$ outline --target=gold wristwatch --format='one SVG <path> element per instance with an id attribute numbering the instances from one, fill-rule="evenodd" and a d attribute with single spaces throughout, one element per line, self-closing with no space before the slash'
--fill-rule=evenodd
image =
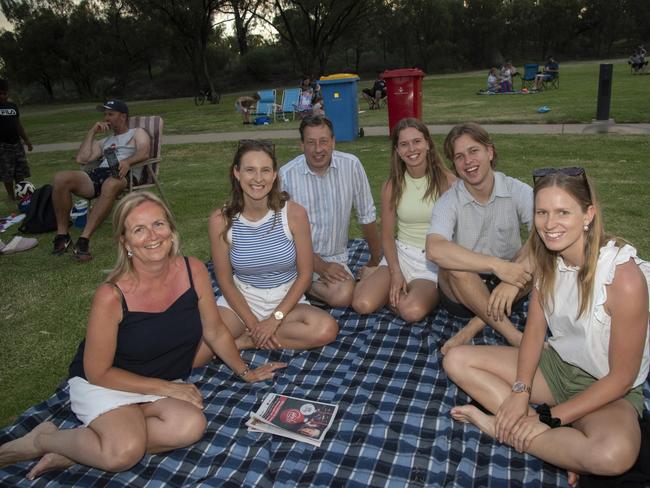
<path id="1" fill-rule="evenodd" d="M 281 321 L 283 320 L 285 316 L 283 312 L 279 310 L 276 310 L 273 314 L 273 316 L 276 320 Z"/>

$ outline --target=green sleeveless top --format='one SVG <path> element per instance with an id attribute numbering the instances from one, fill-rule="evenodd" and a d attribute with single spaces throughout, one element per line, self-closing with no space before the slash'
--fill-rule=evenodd
<path id="1" fill-rule="evenodd" d="M 405 187 L 400 201 L 397 207 L 397 237 L 400 241 L 421 249 L 425 249 L 426 238 L 431 219 L 432 211 L 437 195 L 435 198 L 424 200 L 424 196 L 426 192 L 428 184 L 428 176 L 415 179 L 410 176 L 408 172 L 405 172 Z"/>

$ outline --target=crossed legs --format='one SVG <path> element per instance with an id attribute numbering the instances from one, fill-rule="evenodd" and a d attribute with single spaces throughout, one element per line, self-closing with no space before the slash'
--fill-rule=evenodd
<path id="1" fill-rule="evenodd" d="M 505 315 L 499 318 L 491 317 L 487 312 L 490 292 L 478 274 L 470 272 L 445 270 L 439 269 L 439 287 L 446 296 L 452 300 L 463 305 L 476 315 L 470 320 L 467 325 L 442 346 L 441 353 L 446 354 L 451 348 L 468 342 L 488 324 L 507 339 L 509 344 L 517 346 L 521 343 L 522 334 Z M 530 289 L 525 289 L 520 291 L 515 300 L 519 299 L 528 293 Z"/>
<path id="2" fill-rule="evenodd" d="M 206 426 L 205 417 L 200 410 L 188 402 L 171 398 L 164 398 L 152 403 L 123 406 L 100 415 L 86 427 L 59 430 L 52 422 L 43 422 L 27 435 L 0 446 L 0 467 L 18 462 L 41 457 L 40 461 L 29 471 L 27 478 L 32 479 L 50 470 L 63 469 L 75 463 L 80 463 L 107 471 L 116 472 L 127 470 L 139 462 L 145 453 L 159 453 L 187 446 L 201 440 Z"/>
<path id="3" fill-rule="evenodd" d="M 347 307 L 352 303 L 356 282 L 351 275 L 349 279 L 330 282 L 321 279 L 314 281 L 308 293 L 317 299 L 322 301 L 333 307 Z"/>
<path id="4" fill-rule="evenodd" d="M 389 303 L 389 294 L 391 281 L 389 268 L 385 265 L 376 268 L 367 270 L 362 279 L 355 288 L 352 302 L 352 306 L 356 312 L 362 315 L 372 313 Z M 438 294 L 436 282 L 423 279 L 415 279 L 408 283 L 408 293 L 402 295 L 394 310 L 406 323 L 414 323 L 420 321 L 433 310 L 438 302 Z"/>
<path id="5" fill-rule="evenodd" d="M 575 473 L 589 473 L 608 476 L 621 474 L 633 465 L 638 455 L 640 444 L 640 432 L 636 411 L 627 400 L 619 399 L 589 414 L 567 426 L 548 430 L 534 438 L 527 452 L 545 461 Z M 443 360 L 443 366 L 449 377 L 471 397 L 494 414 L 502 403 L 508 396 L 516 375 L 518 349 L 504 346 L 462 346 L 451 349 Z M 471 423 L 490 436 L 495 437 L 495 417 L 484 413 L 472 404 L 452 408 L 451 415 L 455 420 Z M 553 405 L 555 401 L 542 374 L 538 369 L 534 377 L 531 395 L 531 403 L 545 403 Z"/>
<path id="6" fill-rule="evenodd" d="M 306 304 L 298 304 L 287 315 L 275 333 L 282 348 L 299 350 L 319 347 L 334 341 L 338 333 L 338 325 L 332 316 L 323 310 Z M 248 333 L 244 324 L 231 309 L 224 307 L 218 307 L 221 317 L 235 339 L 238 349 L 252 349 L 257 347 Z M 207 347 L 203 342 L 201 348 Z M 202 354 L 200 361 L 204 359 Z M 210 358 L 213 356 L 210 351 Z"/>

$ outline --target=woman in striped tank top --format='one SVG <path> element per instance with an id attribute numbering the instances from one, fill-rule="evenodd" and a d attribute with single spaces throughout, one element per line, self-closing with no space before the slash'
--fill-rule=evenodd
<path id="1" fill-rule="evenodd" d="M 239 349 L 257 348 L 268 349 L 284 348 L 295 349 L 308 349 L 324 345 L 335 340 L 339 327 L 329 313 L 309 305 L 304 296 L 312 281 L 312 247 L 308 217 L 304 208 L 294 202 L 290 202 L 287 194 L 279 190 L 277 163 L 272 144 L 259 141 L 241 141 L 231 167 L 230 178 L 232 187 L 230 198 L 223 208 L 214 212 L 209 221 L 209 233 L 212 255 L 217 277 L 223 295 L 217 302 L 221 316 L 235 338 Z"/>
<path id="2" fill-rule="evenodd" d="M 437 266 L 426 259 L 425 250 L 426 237 L 434 203 L 455 181 L 453 174 L 446 168 L 437 152 L 426 125 L 414 118 L 404 118 L 394 127 L 391 138 L 392 146 L 390 175 L 382 188 L 381 234 L 384 257 L 376 269 L 368 268 L 355 290 L 352 306 L 360 314 L 371 313 L 388 304 L 403 319 L 408 323 L 418 322 L 431 312 L 438 302 L 437 278 Z"/>

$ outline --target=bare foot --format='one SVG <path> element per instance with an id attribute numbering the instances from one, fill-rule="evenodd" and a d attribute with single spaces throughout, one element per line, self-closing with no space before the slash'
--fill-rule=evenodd
<path id="1" fill-rule="evenodd" d="M 32 480 L 41 475 L 49 471 L 62 470 L 67 468 L 75 464 L 72 460 L 62 455 L 55 453 L 46 453 L 28 473 L 26 476 L 27 479 Z"/>
<path id="2" fill-rule="evenodd" d="M 50 434 L 59 430 L 52 422 L 43 422 L 36 427 L 29 433 L 20 438 L 4 444 L 0 447 L 0 468 L 12 464 L 22 461 L 36 458 L 44 454 L 35 446 L 35 440 L 38 435 L 43 434 Z"/>
<path id="3" fill-rule="evenodd" d="M 578 486 L 579 476 L 577 473 L 571 471 L 567 471 L 568 481 L 568 483 L 570 487 L 575 488 Z"/>
<path id="4" fill-rule="evenodd" d="M 451 415 L 454 420 L 466 423 L 470 423 L 476 426 L 483 432 L 494 438 L 496 433 L 495 428 L 495 417 L 491 415 L 486 414 L 473 405 L 469 404 L 466 405 L 453 407 L 451 411 Z"/>
<path id="5" fill-rule="evenodd" d="M 441 348 L 441 352 L 444 356 L 451 348 L 469 343 L 472 339 L 486 324 L 480 318 L 475 316 L 458 332 L 447 341 Z"/>

